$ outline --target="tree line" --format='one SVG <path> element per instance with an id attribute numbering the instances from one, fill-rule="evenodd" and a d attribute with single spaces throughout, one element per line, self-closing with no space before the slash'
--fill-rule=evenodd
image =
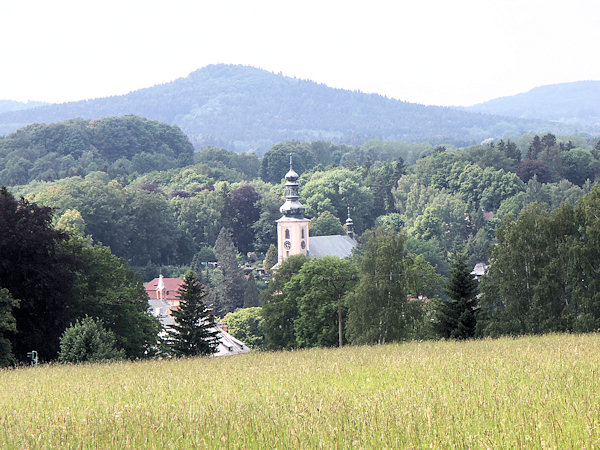
<path id="1" fill-rule="evenodd" d="M 269 320 L 262 316 L 269 307 L 265 294 L 278 285 L 277 295 L 284 295 L 287 280 L 278 282 L 279 272 L 270 283 L 244 273 L 239 266 L 248 259 L 272 261 L 283 186 L 281 178 L 288 169 L 290 152 L 301 168 L 301 200 L 311 221 L 311 235 L 342 234 L 348 203 L 352 204 L 352 217 L 365 250 L 370 237 L 382 229 L 402 235 L 402 273 L 402 292 L 408 298 L 428 298 L 430 303 L 411 301 L 397 315 L 406 321 L 401 338 L 444 336 L 431 325 L 434 312 L 452 299 L 442 286 L 451 278 L 458 256 L 464 253 L 466 267 L 479 261 L 490 262 L 493 269 L 509 219 L 517 220 L 536 203 L 547 217 L 564 208 L 573 208 L 592 194 L 598 175 L 598 143 L 578 136 L 560 137 L 549 135 L 527 136 L 460 149 L 422 144 L 371 142 L 359 147 L 320 143 L 285 142 L 275 146 L 261 158 L 208 147 L 193 154 L 194 164 L 113 178 L 103 170 L 55 181 L 35 181 L 11 190 L 24 196 L 21 207 L 46 210 L 45 222 L 52 230 L 76 229 L 80 245 L 67 246 L 74 238 L 54 237 L 57 247 L 71 249 L 60 256 L 76 261 L 63 280 L 77 289 L 63 295 L 72 305 L 63 310 L 57 306 L 43 317 L 57 315 L 54 330 L 86 316 L 97 317 L 114 333 L 117 344 L 130 358 L 149 350 L 126 350 L 127 341 L 120 333 L 117 318 L 99 316 L 104 301 L 116 292 L 102 292 L 99 282 L 87 287 L 85 281 L 109 277 L 109 269 L 94 262 L 103 261 L 128 272 L 129 281 L 141 274 L 148 281 L 161 272 L 166 276 L 183 276 L 190 268 L 203 270 L 202 281 L 209 289 L 207 300 L 221 318 L 244 307 L 254 308 L 253 323 Z M 562 302 L 570 307 L 558 314 L 561 330 L 586 329 L 581 318 L 572 286 L 576 277 L 574 268 L 569 279 L 560 284 L 549 274 L 555 284 L 540 283 L 539 288 L 551 286 L 566 291 Z M 289 346 L 322 345 L 338 338 L 335 327 L 315 337 L 308 330 L 318 322 L 318 315 L 288 326 Z M 490 304 L 487 284 L 482 281 L 480 301 L 468 304 L 479 312 L 476 333 L 489 334 L 509 332 L 510 327 L 486 326 L 501 317 L 499 306 Z M 348 297 L 342 305 L 344 342 L 362 342 L 352 324 L 367 323 L 356 318 Z M 313 285 L 315 294 L 322 291 L 335 300 L 321 314 L 339 313 L 337 279 L 331 284 Z M 12 292 L 3 280 L 3 305 L 13 309 L 16 302 L 28 309 L 27 295 Z M 300 316 L 315 307 L 315 297 L 301 296 L 286 304 Z M 34 316 L 8 318 L 3 326 L 9 336 L 20 323 L 30 326 L 38 319 Z M 347 286 L 361 286 L 361 258 L 357 255 Z M 45 354 L 55 359 L 59 345 L 56 338 L 37 337 L 28 341 L 53 343 Z M 546 164 L 549 176 L 544 179 L 544 172 L 522 173 L 520 169 L 533 162 Z M 307 284 L 312 259 L 297 286 Z M 221 267 L 208 270 L 202 263 L 217 260 Z M 582 255 L 569 247 L 569 255 L 580 255 L 577 264 L 585 269 Z M 587 179 L 572 177 L 584 166 Z M 264 336 L 256 339 L 271 347 L 273 340 Z M 524 305 L 539 301 L 532 293 Z M 8 210 L 20 208 L 7 201 Z M 132 299 L 136 291 L 132 288 L 127 295 Z M 92 271 L 106 272 L 91 277 Z"/>

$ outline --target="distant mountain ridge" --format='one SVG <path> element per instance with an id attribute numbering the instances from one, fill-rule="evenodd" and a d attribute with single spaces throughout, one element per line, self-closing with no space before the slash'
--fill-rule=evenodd
<path id="1" fill-rule="evenodd" d="M 591 127 L 597 130 L 600 126 L 600 81 L 578 81 L 537 87 L 527 92 L 495 99 L 469 107 L 461 108 L 467 111 L 476 112 L 528 119 L 533 118 L 552 121 L 583 127 Z"/>
<path id="2" fill-rule="evenodd" d="M 11 100 L 0 100 L 0 113 L 20 110 L 29 109 L 45 105 L 49 104 L 48 103 L 32 101 L 24 102 L 15 101 Z"/>
<path id="3" fill-rule="evenodd" d="M 468 112 L 446 107 L 427 106 L 391 99 L 378 95 L 331 88 L 319 83 L 282 76 L 248 66 L 224 65 L 211 65 L 193 72 L 185 78 L 118 96 L 43 106 L 33 109 L 0 113 L 0 134 L 10 133 L 28 124 L 37 122 L 50 123 L 78 117 L 86 119 L 130 114 L 177 125 L 185 132 L 196 147 L 204 145 L 217 145 L 237 150 L 259 149 L 264 151 L 274 143 L 293 139 L 310 141 L 323 140 L 351 144 L 361 144 L 370 139 L 442 142 L 469 144 L 486 138 L 533 131 L 563 131 L 559 126 L 537 120 L 500 117 Z"/>

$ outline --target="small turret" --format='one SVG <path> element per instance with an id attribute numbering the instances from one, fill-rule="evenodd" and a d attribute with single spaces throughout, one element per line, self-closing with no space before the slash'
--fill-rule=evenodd
<path id="1" fill-rule="evenodd" d="M 352 239 L 354 239 L 354 225 L 353 221 L 350 216 L 350 208 L 349 204 L 347 209 L 348 213 L 348 216 L 345 223 L 346 223 L 346 232 L 348 236 Z"/>
<path id="2" fill-rule="evenodd" d="M 165 288 L 163 276 L 161 273 L 159 276 L 159 280 L 156 288 L 157 298 L 163 300 L 165 299 Z"/>

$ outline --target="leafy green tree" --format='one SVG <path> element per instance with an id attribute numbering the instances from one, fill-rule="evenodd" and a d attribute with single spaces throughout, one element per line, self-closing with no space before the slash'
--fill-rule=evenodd
<path id="1" fill-rule="evenodd" d="M 16 332 L 16 322 L 12 313 L 14 309 L 18 307 L 19 303 L 18 299 L 13 299 L 8 290 L 0 287 L 0 367 L 8 366 L 14 362 L 14 356 L 12 352 L 12 346 L 11 341 L 7 338 L 6 334 Z"/>
<path id="2" fill-rule="evenodd" d="M 169 345 L 173 354 L 177 356 L 194 356 L 209 355 L 215 352 L 218 346 L 218 333 L 214 319 L 205 302 L 206 292 L 195 273 L 190 271 L 186 275 L 183 282 L 178 291 L 180 299 L 180 307 L 172 313 L 176 323 L 169 332 Z"/>
<path id="3" fill-rule="evenodd" d="M 126 353 L 121 349 L 117 349 L 115 335 L 110 331 L 105 329 L 101 320 L 96 320 L 90 317 L 86 316 L 65 330 L 60 339 L 60 344 L 59 361 L 66 363 L 72 363 L 93 362 L 117 359 L 123 359 Z"/>
<path id="4" fill-rule="evenodd" d="M 254 235 L 255 237 L 254 244 L 256 251 L 263 252 L 267 251 L 272 243 L 277 241 L 277 233 L 276 222 L 281 216 L 279 209 L 283 202 L 281 197 L 271 192 L 263 193 L 261 200 L 259 200 L 260 216 L 253 226 Z"/>
<path id="5" fill-rule="evenodd" d="M 346 221 L 348 203 L 352 209 L 352 218 L 354 222 L 356 231 L 360 233 L 370 226 L 376 218 L 372 216 L 373 195 L 358 173 L 347 168 L 339 167 L 325 171 L 318 171 L 311 174 L 309 180 L 301 188 L 301 200 L 306 207 L 306 214 L 310 217 L 318 216 L 325 211 L 329 211 L 341 221 Z"/>
<path id="6" fill-rule="evenodd" d="M 117 347 L 123 349 L 127 358 L 135 359 L 153 356 L 160 327 L 159 321 L 150 314 L 147 295 L 140 276 L 129 269 L 124 260 L 113 255 L 108 247 L 98 244 L 92 245 L 89 241 L 82 238 L 73 238 L 70 244 L 82 262 L 77 270 L 73 285 L 76 299 L 72 308 L 73 315 L 77 318 L 88 316 L 99 318 L 105 327 L 114 334 Z"/>
<path id="7" fill-rule="evenodd" d="M 291 304 L 296 303 L 298 310 L 298 316 L 294 322 L 294 329 L 298 346 L 303 347 L 326 346 L 335 346 L 339 344 L 340 331 L 343 339 L 347 311 L 346 302 L 342 300 L 346 292 L 351 290 L 357 279 L 357 267 L 350 261 L 331 256 L 327 256 L 319 259 L 312 259 L 305 263 L 284 287 L 284 295 L 288 297 Z"/>
<path id="8" fill-rule="evenodd" d="M 436 327 L 440 335 L 445 338 L 458 339 L 465 339 L 473 337 L 475 333 L 476 322 L 475 309 L 477 304 L 478 282 L 471 274 L 471 270 L 467 263 L 467 259 L 465 253 L 459 253 L 452 266 L 451 277 L 446 290 L 446 293 L 450 299 L 450 302 L 441 302 L 437 311 L 436 318 Z"/>
<path id="9" fill-rule="evenodd" d="M 563 316 L 563 310 L 569 302 L 569 289 L 565 289 L 565 275 L 570 267 L 567 258 L 570 252 L 568 242 L 575 226 L 571 207 L 565 204 L 561 213 L 553 219 L 544 207 L 534 203 L 524 208 L 516 219 L 510 215 L 504 217 L 496 233 L 498 244 L 493 248 L 491 258 L 492 263 L 486 276 L 482 279 L 480 304 L 483 314 L 483 319 L 478 325 L 478 333 L 486 335 L 537 333 L 564 330 L 566 326 Z"/>
<path id="10" fill-rule="evenodd" d="M 294 348 L 298 346 L 296 339 L 294 325 L 295 321 L 298 316 L 298 306 L 295 297 L 291 297 L 284 294 L 284 287 L 308 260 L 307 256 L 301 255 L 293 255 L 286 259 L 275 273 L 271 281 L 267 290 L 262 293 L 262 303 L 264 321 L 265 343 L 266 348 L 272 350 Z"/>
<path id="11" fill-rule="evenodd" d="M 292 154 L 294 163 L 294 169 L 297 173 L 302 174 L 316 165 L 315 157 L 312 150 L 308 144 L 292 141 L 293 142 L 280 143 L 275 145 L 269 150 L 264 155 L 261 162 L 260 177 L 266 182 L 277 184 L 282 180 L 289 169 L 289 155 Z"/>
<path id="12" fill-rule="evenodd" d="M 375 222 L 376 226 L 381 226 L 388 227 L 397 231 L 401 231 L 405 224 L 405 222 L 402 215 L 398 213 L 390 213 L 385 215 L 379 216 Z"/>
<path id="13" fill-rule="evenodd" d="M 381 344 L 405 339 L 409 335 L 407 327 L 412 312 L 407 302 L 406 289 L 406 278 L 404 260 L 404 249 L 405 237 L 393 230 L 381 227 L 376 230 L 368 233 L 367 239 L 360 263 L 360 280 L 354 292 L 350 293 L 347 298 L 349 311 L 347 329 L 349 340 L 355 344 L 374 343 Z"/>
<path id="14" fill-rule="evenodd" d="M 437 273 L 435 267 L 427 262 L 424 255 L 416 255 L 409 253 L 405 256 L 406 278 L 406 289 L 408 294 L 417 298 L 423 297 L 432 298 L 437 297 L 440 293 L 440 287 L 443 283 L 444 277 Z"/>
<path id="15" fill-rule="evenodd" d="M 76 234 L 81 236 L 85 236 L 85 222 L 82 217 L 80 212 L 75 209 L 67 209 L 61 216 L 56 224 L 56 228 L 72 234 Z"/>
<path id="16" fill-rule="evenodd" d="M 345 233 L 344 229 L 341 224 L 339 219 L 330 212 L 326 210 L 322 213 L 316 218 L 311 220 L 310 227 L 310 236 L 344 235 Z"/>
<path id="17" fill-rule="evenodd" d="M 223 318 L 223 323 L 227 325 L 228 331 L 231 335 L 238 339 L 253 349 L 263 349 L 265 344 L 264 325 L 264 321 L 262 315 L 262 308 L 258 307 L 245 308 L 240 309 L 234 313 L 229 313 Z"/>
<path id="18" fill-rule="evenodd" d="M 219 268 L 222 272 L 223 276 L 223 298 L 221 303 L 217 306 L 219 314 L 223 314 L 228 312 L 232 312 L 243 306 L 245 282 L 242 271 L 239 266 L 237 260 L 237 250 L 232 240 L 231 233 L 228 229 L 223 227 L 216 241 L 214 250 L 219 264 Z"/>
<path id="19" fill-rule="evenodd" d="M 593 159 L 591 153 L 587 150 L 580 148 L 574 148 L 561 154 L 561 175 L 572 183 L 580 186 L 584 184 L 587 179 L 593 178 Z"/>
<path id="20" fill-rule="evenodd" d="M 570 283 L 573 287 L 571 303 L 573 310 L 574 321 L 573 326 L 574 330 L 584 332 L 600 330 L 600 281 L 598 274 L 600 263 L 600 220 L 598 212 L 600 208 L 600 188 L 596 183 L 589 193 L 580 199 L 574 209 L 574 238 L 570 247 L 574 266 L 571 272 Z M 563 262 L 561 269 L 563 274 L 568 266 Z"/>

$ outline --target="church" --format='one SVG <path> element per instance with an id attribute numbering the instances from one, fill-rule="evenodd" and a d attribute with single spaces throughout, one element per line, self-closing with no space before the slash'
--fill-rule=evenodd
<path id="1" fill-rule="evenodd" d="M 303 254 L 311 258 L 318 258 L 326 256 L 333 256 L 344 258 L 351 256 L 352 250 L 357 244 L 354 238 L 354 225 L 350 215 L 350 210 L 348 206 L 348 217 L 346 221 L 346 236 L 338 235 L 310 237 L 309 228 L 310 220 L 304 217 L 305 208 L 299 201 L 299 187 L 298 180 L 299 176 L 292 168 L 292 157 L 290 153 L 290 168 L 285 177 L 286 181 L 285 188 L 285 202 L 280 208 L 282 216 L 277 222 L 278 254 L 278 263 L 270 269 L 276 270 L 284 260 L 293 255 Z"/>

